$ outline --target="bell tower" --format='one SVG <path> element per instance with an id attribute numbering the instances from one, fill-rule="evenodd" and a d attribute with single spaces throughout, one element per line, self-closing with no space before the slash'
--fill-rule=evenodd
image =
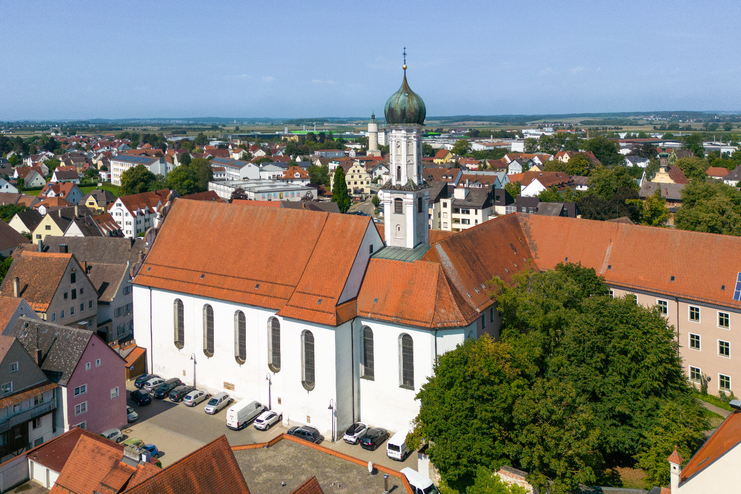
<path id="1" fill-rule="evenodd" d="M 422 99 L 409 88 L 406 76 L 406 55 L 404 51 L 403 80 L 400 89 L 388 99 L 385 108 L 385 117 L 388 125 L 387 129 L 389 137 L 389 164 L 391 179 L 382 188 L 383 193 L 385 238 L 387 246 L 412 249 L 422 243 L 429 243 L 428 205 L 429 201 L 429 186 L 424 180 L 422 174 L 422 151 L 421 138 L 427 109 Z"/>

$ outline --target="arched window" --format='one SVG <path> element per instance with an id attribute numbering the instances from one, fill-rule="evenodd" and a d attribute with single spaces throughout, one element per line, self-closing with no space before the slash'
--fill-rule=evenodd
<path id="1" fill-rule="evenodd" d="M 183 302 L 179 299 L 175 299 L 173 307 L 174 309 L 174 343 L 177 348 L 181 350 L 184 346 L 184 309 Z"/>
<path id="2" fill-rule="evenodd" d="M 235 337 L 235 359 L 240 365 L 245 363 L 246 358 L 246 319 L 244 313 L 241 311 L 236 311 L 234 319 Z"/>
<path id="3" fill-rule="evenodd" d="M 403 214 L 403 200 L 399 198 L 395 199 L 394 200 L 394 213 L 397 214 Z"/>
<path id="4" fill-rule="evenodd" d="M 401 231 L 401 227 L 398 223 L 396 226 L 396 232 L 395 237 L 397 238 L 401 238 L 402 236 Z"/>
<path id="5" fill-rule="evenodd" d="M 364 326 L 362 334 L 362 373 L 361 377 L 370 380 L 374 380 L 374 351 L 373 332 L 371 328 Z"/>
<path id="6" fill-rule="evenodd" d="M 408 389 L 414 389 L 414 370 L 413 347 L 413 341 L 410 335 L 406 334 L 402 334 L 399 338 L 400 383 L 400 387 Z"/>
<path id="7" fill-rule="evenodd" d="M 396 178 L 397 182 L 400 182 L 401 180 L 401 165 L 397 166 L 397 174 L 396 172 L 397 177 Z"/>
<path id="8" fill-rule="evenodd" d="M 305 389 L 310 391 L 314 389 L 315 383 L 315 364 L 314 341 L 314 337 L 310 330 L 303 331 L 301 336 L 302 340 L 302 383 Z"/>
<path id="9" fill-rule="evenodd" d="M 214 354 L 214 316 L 212 307 L 207 304 L 203 306 L 203 348 L 204 354 L 208 357 L 212 357 Z"/>
<path id="10" fill-rule="evenodd" d="M 268 322 L 268 366 L 272 372 L 279 372 L 281 367 L 281 350 L 280 346 L 281 342 L 280 335 L 280 321 L 276 318 L 271 318 Z"/>

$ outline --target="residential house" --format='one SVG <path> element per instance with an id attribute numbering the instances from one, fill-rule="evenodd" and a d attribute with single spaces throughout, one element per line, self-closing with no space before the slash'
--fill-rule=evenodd
<path id="1" fill-rule="evenodd" d="M 670 476 L 670 489 L 662 489 L 662 494 L 702 494 L 714 492 L 729 492 L 741 483 L 741 469 L 737 468 L 741 461 L 741 412 L 739 408 L 740 402 L 732 402 L 733 410 L 691 458 L 682 469 L 683 459 L 675 449 L 668 459 Z"/>
<path id="2" fill-rule="evenodd" d="M 18 250 L 0 288 L 0 295 L 8 297 L 23 297 L 41 319 L 68 325 L 84 325 L 92 330 L 96 329 L 97 313 L 97 294 L 82 265 L 70 253 L 45 253 L 23 250 Z M 67 247 L 59 249 L 64 251 Z"/>
<path id="3" fill-rule="evenodd" d="M 116 201 L 116 196 L 108 190 L 102 189 L 96 189 L 81 198 L 79 204 L 85 206 L 96 214 L 99 214 L 107 211 L 109 205 Z"/>
<path id="4" fill-rule="evenodd" d="M 497 198 L 502 210 L 506 205 L 505 197 L 509 196 L 504 189 L 496 189 L 492 186 L 477 188 L 458 186 L 453 189 L 451 196 L 440 199 L 440 207 L 441 213 L 440 226 L 441 230 L 457 232 L 468 229 L 485 222 L 498 214 L 496 210 Z"/>
<path id="5" fill-rule="evenodd" d="M 25 236 L 17 231 L 7 223 L 0 221 L 0 256 L 3 258 L 9 257 L 18 246 L 22 244 L 29 244 L 30 240 Z"/>
<path id="6" fill-rule="evenodd" d="M 445 164 L 451 162 L 453 158 L 452 153 L 447 149 L 439 149 L 435 156 L 433 160 L 434 164 L 439 165 Z"/>
<path id="7" fill-rule="evenodd" d="M 91 218 L 92 214 L 86 207 L 73 206 L 58 208 L 47 211 L 35 229 L 31 232 L 34 243 L 38 243 L 39 240 L 43 241 L 50 236 L 62 237 L 67 235 L 74 236 L 102 235 L 102 233 L 95 225 Z M 63 201 L 60 198 L 46 199 L 46 201 L 57 200 Z M 43 210 L 44 204 L 43 201 L 40 205 L 39 210 Z"/>
<path id="8" fill-rule="evenodd" d="M 18 194 L 19 192 L 17 188 L 9 182 L 3 178 L 0 178 L 0 193 L 7 193 Z"/>
<path id="9" fill-rule="evenodd" d="M 506 171 L 507 175 L 519 174 L 529 170 L 533 161 L 531 160 L 527 160 L 522 158 L 518 158 L 510 161 L 507 165 Z"/>
<path id="10" fill-rule="evenodd" d="M 75 170 L 60 170 L 58 166 L 58 168 L 54 170 L 53 174 L 50 180 L 50 183 L 63 182 L 67 182 L 75 184 L 80 184 L 80 177 L 79 173 Z"/>
<path id="11" fill-rule="evenodd" d="M 41 215 L 46 215 L 50 212 L 55 211 L 62 209 L 72 208 L 76 207 L 69 202 L 64 199 L 60 197 L 53 197 L 49 198 L 43 198 L 37 203 L 33 206 Z"/>
<path id="12" fill-rule="evenodd" d="M 741 166 L 739 166 L 732 170 L 723 178 L 723 182 L 728 185 L 736 187 L 741 179 Z"/>
<path id="13" fill-rule="evenodd" d="M 284 174 L 287 169 L 285 165 L 280 162 L 265 162 L 260 164 L 259 169 L 259 180 L 275 180 L 281 178 Z"/>
<path id="14" fill-rule="evenodd" d="M 21 297 L 10 297 L 0 296 L 0 334 L 4 334 L 8 328 L 12 328 L 19 317 L 24 316 L 31 318 L 37 318 L 36 314 L 27 302 Z"/>
<path id="15" fill-rule="evenodd" d="M 658 191 L 660 195 L 665 201 L 665 207 L 670 213 L 666 223 L 669 225 L 674 225 L 674 215 L 681 206 L 683 201 L 682 196 L 682 192 L 686 185 L 684 184 L 646 182 L 644 181 L 639 191 L 639 197 L 644 201 L 653 196 Z"/>
<path id="16" fill-rule="evenodd" d="M 522 213 L 535 214 L 547 216 L 558 216 L 574 218 L 578 217 L 579 211 L 575 203 L 563 202 L 542 202 L 537 196 L 533 197 L 523 196 L 519 195 L 515 200 L 515 207 L 517 212 Z"/>
<path id="17" fill-rule="evenodd" d="M 542 192 L 554 186 L 560 190 L 565 188 L 574 186 L 572 177 L 567 174 L 560 172 L 541 172 L 530 171 L 523 173 L 520 181 L 521 187 L 521 195 L 528 197 L 538 196 Z M 509 180 L 514 181 L 511 176 Z"/>
<path id="18" fill-rule="evenodd" d="M 138 165 L 142 165 L 148 170 L 156 175 L 161 175 L 166 178 L 168 172 L 172 170 L 173 166 L 168 164 L 162 157 L 136 156 L 119 154 L 111 159 L 111 184 L 121 186 L 121 176 L 127 170 Z"/>
<path id="19" fill-rule="evenodd" d="M 8 224 L 10 226 L 19 233 L 24 234 L 31 234 L 42 221 L 43 217 L 36 209 L 30 209 L 15 214 Z"/>
<path id="20" fill-rule="evenodd" d="M 315 156 L 319 158 L 341 158 L 345 156 L 344 150 L 330 149 L 323 150 L 315 150 Z"/>
<path id="21" fill-rule="evenodd" d="M 142 259 L 146 251 L 146 244 L 143 239 L 92 237 L 68 238 L 50 237 L 43 247 L 43 252 L 56 252 L 66 248 L 84 267 L 97 295 L 97 334 L 106 342 L 128 339 L 133 333 L 133 305 L 130 268 Z"/>
<path id="22" fill-rule="evenodd" d="M 31 448 L 51 439 L 57 434 L 54 419 L 54 413 L 58 405 L 56 392 L 58 385 L 50 381 L 35 362 L 34 358 L 18 340 L 12 336 L 0 335 L 0 461 L 4 462 Z"/>
<path id="23" fill-rule="evenodd" d="M 44 186 L 39 194 L 39 198 L 47 198 L 58 197 L 67 201 L 73 205 L 77 205 L 83 197 L 83 195 L 76 183 L 70 182 L 50 182 Z"/>
<path id="24" fill-rule="evenodd" d="M 223 180 L 235 180 L 256 179 L 260 179 L 260 168 L 256 165 L 247 161 L 241 161 L 232 159 L 216 157 L 211 160 L 211 165 L 214 170 L 214 179 L 217 179 L 217 173 L 223 173 Z M 216 170 L 218 168 L 224 168 L 223 172 Z"/>
<path id="25" fill-rule="evenodd" d="M 310 183 L 310 179 L 309 175 L 307 171 L 298 166 L 292 166 L 285 171 L 283 176 L 278 179 L 287 183 L 292 183 L 304 185 L 308 185 Z"/>
<path id="26" fill-rule="evenodd" d="M 61 387 L 61 419 L 57 430 L 65 432 L 76 425 L 94 433 L 99 433 L 114 427 L 121 427 L 127 425 L 126 400 L 125 361 L 92 331 L 65 326 L 45 321 L 20 317 L 9 334 L 19 340 L 29 354 L 38 356 L 38 365 L 50 381 Z"/>
<path id="27" fill-rule="evenodd" d="M 157 191 L 147 192 L 117 198 L 115 202 L 109 206 L 108 211 L 115 220 L 121 227 L 125 236 L 131 238 L 136 237 L 144 233 L 150 228 L 154 226 L 154 221 L 160 208 L 166 204 L 171 192 L 167 189 L 162 189 Z"/>
<path id="28" fill-rule="evenodd" d="M 43 187 L 46 183 L 43 173 L 38 168 L 26 167 L 16 167 L 14 170 L 14 178 L 17 180 L 22 180 L 23 186 L 25 188 L 36 188 Z"/>
<path id="29" fill-rule="evenodd" d="M 514 153 L 508 153 L 502 158 L 508 163 L 516 159 L 523 159 L 531 161 L 536 165 L 542 166 L 549 161 L 553 159 L 553 155 L 548 154 Z"/>
<path id="30" fill-rule="evenodd" d="M 361 196 L 370 194 L 371 190 L 371 177 L 361 163 L 356 161 L 357 162 L 343 163 L 342 166 L 348 191 L 351 196 Z M 330 187 L 333 191 L 335 170 L 330 176 Z"/>
<path id="31" fill-rule="evenodd" d="M 388 179 L 389 169 L 385 162 L 371 162 L 366 165 L 366 170 L 370 175 L 372 180 L 382 180 L 384 181 Z"/>
<path id="32" fill-rule="evenodd" d="M 709 167 L 706 171 L 707 176 L 714 179 L 718 180 L 722 180 L 728 175 L 730 171 L 726 168 L 722 167 Z"/>
<path id="33" fill-rule="evenodd" d="M 634 155 L 626 155 L 625 158 L 626 166 L 645 168 L 649 165 L 649 160 L 650 159 Z"/>

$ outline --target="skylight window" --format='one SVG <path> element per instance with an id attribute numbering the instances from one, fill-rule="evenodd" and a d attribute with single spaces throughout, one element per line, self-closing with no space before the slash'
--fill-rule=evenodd
<path id="1" fill-rule="evenodd" d="M 733 300 L 737 301 L 741 301 L 741 272 L 739 272 L 737 276 L 737 280 L 734 292 L 733 299 Z"/>

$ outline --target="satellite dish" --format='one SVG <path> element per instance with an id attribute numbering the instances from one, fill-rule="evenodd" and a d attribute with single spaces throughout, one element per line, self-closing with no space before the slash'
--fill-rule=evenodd
<path id="1" fill-rule="evenodd" d="M 374 469 L 374 466 L 371 460 L 370 462 L 369 460 L 368 465 L 368 472 L 371 473 L 372 473 Z"/>

